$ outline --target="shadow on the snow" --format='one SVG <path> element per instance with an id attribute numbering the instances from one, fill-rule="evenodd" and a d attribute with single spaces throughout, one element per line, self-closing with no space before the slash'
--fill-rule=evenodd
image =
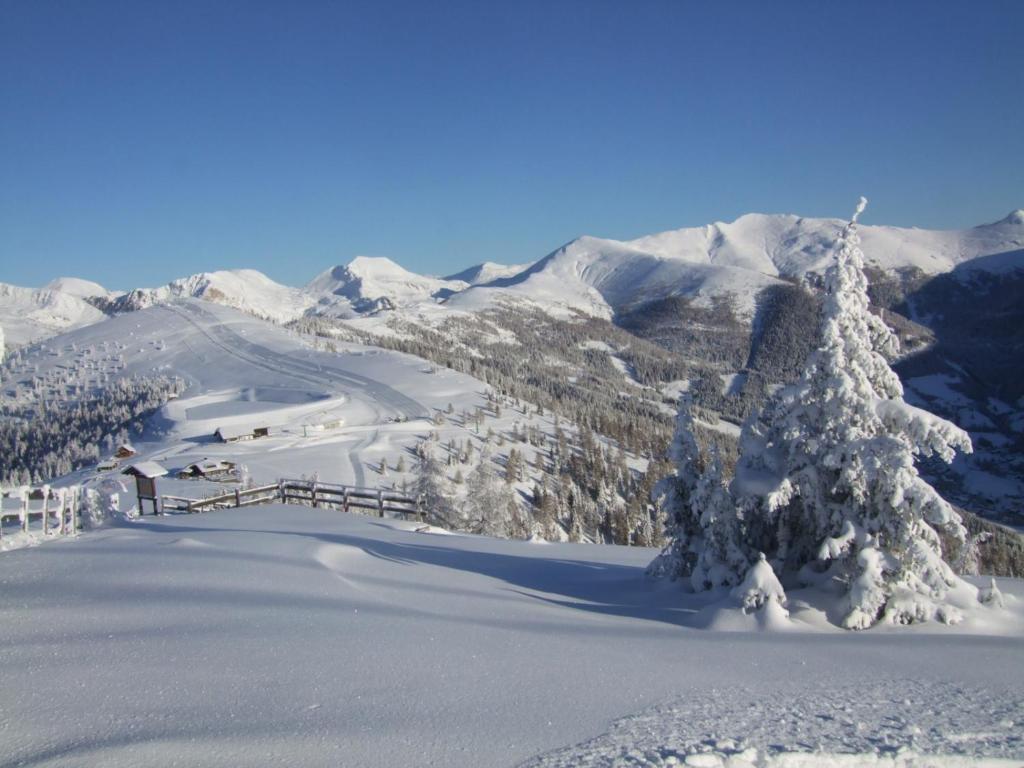
<path id="1" fill-rule="evenodd" d="M 531 550 L 523 556 L 487 550 L 487 538 L 450 537 L 450 544 L 397 541 L 343 533 L 297 530 L 293 528 L 221 528 L 166 525 L 141 521 L 133 522 L 133 528 L 182 535 L 190 533 L 205 534 L 220 532 L 276 535 L 307 538 L 326 544 L 356 548 L 369 556 L 400 566 L 426 565 L 477 574 L 506 583 L 510 593 L 516 596 L 566 608 L 613 616 L 641 619 L 682 626 L 707 602 L 702 596 L 687 595 L 684 601 L 678 587 L 667 588 L 647 581 L 642 567 L 547 555 L 546 545 L 520 545 Z M 465 549 L 459 542 L 485 542 L 485 549 Z M 292 565 L 306 567 L 312 564 L 302 557 L 289 560 Z M 424 535 L 397 531 L 389 526 L 382 526 L 399 536 L 420 537 Z M 413 580 L 394 583 L 408 589 L 419 588 Z M 422 588 L 459 592 L 447 586 L 429 585 Z M 270 561 L 266 555 L 253 553 L 253 559 Z M 360 577 L 372 582 L 379 578 L 368 574 Z M 234 557 L 249 557 L 248 553 L 230 553 Z M 197 550 L 197 556 L 205 556 L 204 550 Z"/>

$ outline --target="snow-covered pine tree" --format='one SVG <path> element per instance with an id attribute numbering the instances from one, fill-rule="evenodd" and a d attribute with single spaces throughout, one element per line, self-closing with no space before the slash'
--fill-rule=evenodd
<path id="1" fill-rule="evenodd" d="M 669 457 L 674 467 L 673 472 L 654 487 L 653 495 L 659 500 L 666 517 L 665 532 L 668 542 L 662 552 L 652 561 L 647 570 L 648 576 L 667 579 L 690 578 L 698 555 L 700 534 L 700 512 L 692 509 L 691 500 L 703 470 L 703 461 L 694 435 L 693 406 L 688 396 L 684 393 L 680 398 L 673 441 L 670 446 Z"/>
<path id="2" fill-rule="evenodd" d="M 826 273 L 819 342 L 798 382 L 776 394 L 757 420 L 748 420 L 741 442 L 741 455 L 733 485 L 743 521 L 743 544 L 765 553 L 784 578 L 826 569 L 847 584 L 847 602 L 843 624 L 849 628 L 866 628 L 880 620 L 901 623 L 935 618 L 949 623 L 959 616 L 945 598 L 959 579 L 943 559 L 937 528 L 963 545 L 966 531 L 954 509 L 916 472 L 914 457 L 936 455 L 949 463 L 956 449 L 971 451 L 969 436 L 953 424 L 903 402 L 902 385 L 887 361 L 899 348 L 895 334 L 870 310 L 856 221 L 867 202 L 862 198 L 855 214 L 838 239 L 835 261 Z"/>
<path id="3" fill-rule="evenodd" d="M 448 528 L 456 528 L 459 521 L 459 516 L 453 501 L 454 495 L 443 465 L 434 457 L 432 452 L 427 451 L 421 460 L 415 488 L 418 510 L 427 520 Z"/>

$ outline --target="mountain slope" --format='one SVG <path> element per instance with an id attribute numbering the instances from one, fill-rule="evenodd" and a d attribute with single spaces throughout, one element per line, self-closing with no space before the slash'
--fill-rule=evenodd
<path id="1" fill-rule="evenodd" d="M 478 309 L 498 299 L 529 299 L 543 306 L 577 310 L 604 317 L 641 302 L 679 295 L 706 303 L 727 293 L 734 298 L 741 315 L 752 316 L 758 294 L 764 288 L 824 270 L 842 221 L 782 215 L 747 214 L 732 222 L 662 232 L 626 242 L 585 236 L 566 244 L 518 275 L 471 288 L 450 300 L 451 305 L 464 309 Z M 915 271 L 927 275 L 942 274 L 980 257 L 1017 250 L 1024 246 L 1024 213 L 1016 211 L 1000 221 L 964 230 L 936 231 L 907 228 L 862 225 L 859 230 L 870 265 L 885 272 Z"/>
<path id="2" fill-rule="evenodd" d="M 391 307 L 412 302 L 442 299 L 467 287 L 467 283 L 457 280 L 433 278 L 408 271 L 388 258 L 360 256 L 353 259 L 349 264 L 336 266 L 320 274 L 304 287 L 306 291 L 313 294 L 340 297 L 348 300 L 359 311 L 369 311 L 383 307 Z"/>
<path id="3" fill-rule="evenodd" d="M 60 290 L 36 289 L 21 287 L 0 283 L 0 325 L 3 329 L 7 346 L 19 346 L 47 338 L 59 333 L 103 320 L 105 316 L 101 311 L 77 296 Z"/>
<path id="4" fill-rule="evenodd" d="M 105 298 L 115 295 L 96 282 L 74 277 L 59 277 L 44 285 L 43 290 L 58 291 L 85 299 L 97 297 Z"/>
<path id="5" fill-rule="evenodd" d="M 6 765 L 85 765 L 126 768 L 188 764 L 211 768 L 276 764 L 311 768 L 441 766 L 449 768 L 521 765 L 533 755 L 591 739 L 619 718 L 637 714 L 608 739 L 528 763 L 541 766 L 792 766 L 975 766 L 1020 764 L 1023 584 L 1017 579 L 999 579 L 1008 604 L 962 627 L 880 628 L 849 638 L 830 630 L 817 603 L 791 592 L 795 632 L 711 631 L 696 628 L 720 618 L 701 596 L 651 588 L 642 573 L 656 550 L 579 544 L 548 544 L 419 531 L 425 526 L 304 506 L 259 505 L 198 515 L 153 517 L 0 556 L 0 641 L 4 651 L 4 750 Z M 759 756 L 781 752 L 793 759 L 768 763 Z"/>
<path id="6" fill-rule="evenodd" d="M 482 262 L 443 279 L 450 281 L 460 281 L 471 285 L 482 285 L 500 279 L 513 277 L 531 266 L 530 264 L 511 265 L 507 266 L 491 262 Z"/>
<path id="7" fill-rule="evenodd" d="M 180 298 L 197 298 L 242 310 L 258 317 L 279 322 L 286 322 L 301 316 L 316 303 L 316 298 L 300 289 L 281 285 L 257 270 L 243 269 L 201 273 L 173 281 L 165 286 L 153 289 L 136 289 L 111 301 L 108 306 L 114 312 L 133 311 L 164 303 Z"/>

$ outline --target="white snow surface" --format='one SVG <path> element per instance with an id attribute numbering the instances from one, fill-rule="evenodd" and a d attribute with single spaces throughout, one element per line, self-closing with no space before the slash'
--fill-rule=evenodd
<path id="1" fill-rule="evenodd" d="M 1024 759 L 1021 581 L 999 580 L 1007 604 L 985 636 L 936 625 L 849 633 L 808 624 L 787 633 L 721 632 L 695 628 L 702 602 L 672 585 L 653 585 L 642 577 L 653 550 L 578 544 L 539 544 L 417 531 L 418 525 L 305 507 L 270 505 L 200 514 L 147 518 L 0 556 L 0 648 L 4 648 L 0 716 L 4 765 L 203 766 L 270 765 L 321 766 L 506 766 L 534 758 L 533 765 L 951 766 Z"/>

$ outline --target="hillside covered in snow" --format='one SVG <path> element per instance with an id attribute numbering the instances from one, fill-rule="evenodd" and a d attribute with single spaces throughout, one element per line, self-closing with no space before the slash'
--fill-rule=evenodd
<path id="1" fill-rule="evenodd" d="M 961 627 L 884 628 L 855 636 L 830 627 L 821 607 L 791 593 L 792 630 L 768 633 L 675 588 L 652 589 L 642 572 L 655 550 L 575 544 L 546 544 L 443 533 L 421 525 L 289 505 L 144 519 L 0 556 L 0 644 L 4 651 L 4 763 L 40 765 L 166 766 L 173 761 L 214 766 L 261 764 L 305 765 L 577 766 L 933 766 L 940 768 L 1018 765 L 1024 717 L 1020 581 L 1002 580 L 1008 607 L 988 610 Z"/>
<path id="2" fill-rule="evenodd" d="M 710 415 L 709 437 L 728 455 L 740 423 L 773 388 L 788 382 L 807 353 L 808 323 L 815 323 L 814 294 L 840 221 L 751 213 L 732 222 L 664 232 L 626 241 L 581 237 L 532 264 L 508 267 L 486 262 L 445 278 L 420 276 L 383 257 L 360 257 L 325 271 L 300 288 L 282 285 L 254 269 L 201 273 L 155 288 L 116 293 L 83 279 L 60 278 L 39 290 L 0 286 L 0 322 L 8 350 L 75 328 L 94 327 L 91 338 L 120 343 L 134 313 L 198 299 L 212 311 L 219 305 L 320 337 L 322 344 L 352 342 L 387 347 L 425 359 L 422 365 L 450 366 L 595 429 L 651 459 L 667 440 L 668 423 L 678 394 L 687 390 Z M 997 222 L 952 232 L 865 225 L 860 228 L 872 282 L 872 298 L 902 339 L 900 371 L 912 402 L 947 415 L 970 430 L 978 452 L 942 472 L 947 493 L 966 508 L 1010 520 L 1024 497 L 1019 442 L 1024 416 L 1013 328 L 1020 328 L 1019 306 L 1024 285 L 1024 213 L 1016 211 Z M 535 374 L 523 378 L 513 364 L 527 365 Z M 629 435 L 630 427 L 650 436 L 646 442 Z"/>

